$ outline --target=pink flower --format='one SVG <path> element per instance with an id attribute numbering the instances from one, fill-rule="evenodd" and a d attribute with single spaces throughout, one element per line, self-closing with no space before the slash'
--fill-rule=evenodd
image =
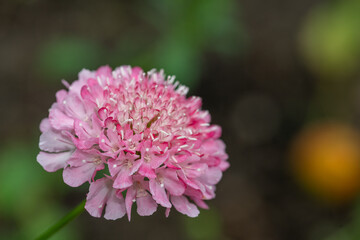
<path id="1" fill-rule="evenodd" d="M 101 217 L 104 211 L 105 219 L 117 219 L 127 214 L 130 221 L 132 205 L 136 203 L 138 214 L 144 216 L 153 214 L 159 205 L 165 207 L 167 217 L 172 206 L 178 211 L 191 217 L 196 217 L 199 213 L 198 207 L 207 208 L 205 201 L 215 197 L 215 185 L 220 181 L 222 174 L 229 166 L 224 143 L 220 140 L 221 128 L 215 125 L 211 125 L 209 112 L 201 110 L 201 99 L 197 97 L 186 98 L 187 88 L 174 81 L 174 77 L 165 78 L 163 71 L 157 72 L 153 70 L 146 74 L 140 67 L 121 66 L 112 71 L 107 65 L 95 71 L 82 70 L 79 75 L 79 79 L 71 84 L 64 82 L 68 90 L 59 90 L 56 95 L 56 102 L 51 106 L 48 117 L 41 122 L 40 128 L 41 133 L 39 146 L 41 150 L 36 159 L 45 170 L 51 172 L 62 169 L 64 182 L 74 188 L 86 182 L 91 183 L 85 208 L 93 217 Z"/>

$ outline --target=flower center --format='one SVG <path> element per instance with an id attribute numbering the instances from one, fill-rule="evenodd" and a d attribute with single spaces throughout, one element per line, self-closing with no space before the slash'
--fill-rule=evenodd
<path id="1" fill-rule="evenodd" d="M 151 159 L 151 158 L 149 154 L 150 153 L 145 153 L 144 157 L 144 161 L 147 163 L 149 163 Z"/>
<path id="2" fill-rule="evenodd" d="M 95 165 L 99 165 L 103 162 L 102 161 L 100 157 L 95 157 L 97 158 L 94 158 L 93 162 Z"/>

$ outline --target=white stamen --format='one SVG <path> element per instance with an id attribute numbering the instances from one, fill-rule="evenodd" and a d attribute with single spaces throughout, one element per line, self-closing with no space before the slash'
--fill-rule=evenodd
<path id="1" fill-rule="evenodd" d="M 124 131 L 122 130 L 120 131 L 122 139 L 124 139 Z"/>
<path id="2" fill-rule="evenodd" d="M 126 76 L 126 73 L 124 68 L 122 67 L 121 66 L 120 71 L 123 76 Z"/>
<path id="3" fill-rule="evenodd" d="M 171 157 L 174 161 L 175 162 L 177 163 L 178 162 L 174 156 L 171 156 Z"/>
<path id="4" fill-rule="evenodd" d="M 146 73 L 149 75 L 149 76 L 155 73 L 156 71 L 156 69 L 151 69 L 151 70 Z"/>
<path id="5" fill-rule="evenodd" d="M 163 188 L 164 187 L 164 183 L 161 183 L 160 186 L 161 187 Z"/>
<path id="6" fill-rule="evenodd" d="M 105 139 L 101 139 L 101 142 L 104 143 L 105 141 Z"/>
<path id="7" fill-rule="evenodd" d="M 168 136 L 169 134 L 170 136 L 170 134 L 162 130 L 159 131 L 161 132 Z"/>
<path id="8" fill-rule="evenodd" d="M 148 152 L 149 150 L 149 148 L 144 149 Z"/>
<path id="9" fill-rule="evenodd" d="M 98 208 L 102 208 L 103 205 L 101 203 Z"/>
<path id="10" fill-rule="evenodd" d="M 101 79 L 98 75 L 97 80 L 100 86 L 102 86 L 102 84 Z"/>
<path id="11" fill-rule="evenodd" d="M 200 126 L 210 126 L 210 124 L 208 123 L 204 123 L 200 124 Z"/>
<path id="12" fill-rule="evenodd" d="M 110 101 L 114 102 L 116 105 L 117 102 L 114 98 L 110 98 Z"/>
<path id="13" fill-rule="evenodd" d="M 86 160 L 84 159 L 81 161 L 84 163 L 86 163 Z"/>
<path id="14" fill-rule="evenodd" d="M 116 168 L 118 166 L 115 164 L 114 163 L 113 168 Z"/>

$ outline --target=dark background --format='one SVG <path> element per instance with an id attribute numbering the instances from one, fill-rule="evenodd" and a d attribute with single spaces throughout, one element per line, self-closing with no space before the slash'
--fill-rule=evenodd
<path id="1" fill-rule="evenodd" d="M 77 73 L 83 68 L 94 70 L 100 66 L 138 65 L 146 70 L 164 68 L 166 74 L 175 74 L 180 82 L 190 86 L 190 95 L 197 95 L 203 98 L 203 108 L 210 111 L 213 123 L 221 125 L 231 166 L 217 187 L 217 198 L 209 202 L 211 209 L 202 211 L 199 218 L 190 219 L 172 210 L 169 219 L 165 218 L 163 208 L 150 217 L 140 217 L 135 213 L 130 223 L 124 218 L 114 221 L 93 218 L 86 212 L 59 232 L 53 239 L 216 239 L 274 240 L 319 239 L 337 240 L 358 239 L 356 205 L 357 188 L 346 203 L 327 204 L 313 196 L 300 185 L 290 168 L 289 152 L 293 142 L 306 126 L 315 122 L 321 126 L 331 121 L 356 131 L 359 120 L 360 3 L 356 0 L 334 1 L 308 0 L 299 1 L 291 0 L 211 0 L 163 1 L 159 0 L 111 1 L 8 1 L 0 0 L 0 186 L 0 239 L 29 239 L 35 237 L 85 198 L 88 184 L 74 190 L 63 183 L 60 171 L 56 173 L 46 173 L 36 161 L 38 151 L 39 123 L 55 100 L 55 92 L 62 87 L 61 78 L 71 82 L 77 79 Z M 319 174 L 327 174 L 325 167 Z M 352 158 L 360 162 L 357 155 Z"/>

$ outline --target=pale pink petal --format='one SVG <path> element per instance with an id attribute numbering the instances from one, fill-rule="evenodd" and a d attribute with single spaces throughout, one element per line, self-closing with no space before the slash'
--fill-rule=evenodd
<path id="1" fill-rule="evenodd" d="M 75 94 L 69 93 L 68 95 L 63 102 L 64 104 L 65 111 L 68 116 L 71 116 L 78 119 L 84 120 L 87 118 L 86 109 L 83 102 L 78 95 L 79 94 Z"/>
<path id="2" fill-rule="evenodd" d="M 124 189 L 130 187 L 133 183 L 132 176 L 131 178 L 130 172 L 130 168 L 129 170 L 126 166 L 122 166 L 114 182 L 113 187 L 119 189 Z"/>
<path id="3" fill-rule="evenodd" d="M 108 195 L 111 190 L 108 185 L 108 179 L 104 178 L 101 178 L 96 181 L 91 183 L 90 185 L 89 192 L 86 199 L 85 209 L 88 211 L 91 216 L 97 217 L 101 217 L 104 208 L 107 201 Z"/>
<path id="4" fill-rule="evenodd" d="M 107 201 L 107 203 L 105 211 L 104 218 L 110 220 L 115 220 L 122 217 L 126 214 L 125 201 L 121 194 L 116 194 L 116 191 L 113 189 Z"/>
<path id="5" fill-rule="evenodd" d="M 165 190 L 165 185 L 162 183 L 158 183 L 160 182 L 156 179 L 150 179 L 149 182 L 149 187 L 153 198 L 156 202 L 164 207 L 169 208 L 171 207 L 171 204 L 169 200 Z"/>
<path id="6" fill-rule="evenodd" d="M 39 148 L 44 151 L 53 152 L 59 152 L 71 150 L 75 147 L 74 146 L 69 139 L 64 136 L 59 132 L 55 131 L 51 129 L 47 131 L 42 133 L 40 137 Z"/>
<path id="7" fill-rule="evenodd" d="M 133 202 L 135 199 L 136 193 L 136 189 L 135 191 L 134 187 L 130 187 L 130 189 L 129 187 L 126 193 L 125 202 L 126 210 L 128 217 L 129 222 L 131 219 L 131 210 Z"/>
<path id="8" fill-rule="evenodd" d="M 145 196 L 136 198 L 137 206 L 137 213 L 141 216 L 149 216 L 153 214 L 157 209 L 157 205 L 156 203 L 150 195 Z"/>
<path id="9" fill-rule="evenodd" d="M 209 209 L 209 207 L 202 199 L 196 198 L 192 198 L 192 199 L 195 203 L 196 205 L 204 209 Z"/>
<path id="10" fill-rule="evenodd" d="M 187 198 L 184 196 L 172 196 L 171 199 L 171 201 L 176 210 L 190 217 L 197 217 L 199 213 L 199 211 L 195 204 L 189 202 Z"/>
<path id="11" fill-rule="evenodd" d="M 63 172 L 63 176 L 64 182 L 70 186 L 75 187 L 77 187 L 81 185 L 87 181 L 90 181 L 93 175 L 96 168 L 96 165 L 92 163 L 86 163 L 81 166 L 73 167 L 69 167 L 65 168 Z"/>
<path id="12" fill-rule="evenodd" d="M 48 118 L 44 118 L 44 120 L 43 118 L 40 124 L 40 130 L 42 133 L 47 131 L 50 130 L 51 127 L 50 122 Z"/>
<path id="13" fill-rule="evenodd" d="M 65 99 L 68 93 L 66 90 L 63 89 L 56 92 L 56 99 L 57 103 L 62 104 L 64 99 Z"/>
<path id="14" fill-rule="evenodd" d="M 167 219 L 168 218 L 170 213 L 171 208 L 167 208 L 165 211 L 165 215 Z"/>
<path id="15" fill-rule="evenodd" d="M 161 173 L 163 177 L 163 182 L 165 186 L 166 189 L 173 195 L 178 196 L 183 194 L 185 190 L 185 184 L 181 181 L 179 179 L 177 175 L 176 170 L 168 169 L 164 170 Z"/>
<path id="16" fill-rule="evenodd" d="M 226 161 L 221 161 L 221 163 L 217 166 L 222 170 L 220 171 L 224 171 L 227 170 L 230 166 L 230 164 Z"/>
<path id="17" fill-rule="evenodd" d="M 168 154 L 167 152 L 166 154 L 152 155 L 150 162 L 150 166 L 154 169 L 157 168 L 167 160 L 169 155 Z"/>
<path id="18" fill-rule="evenodd" d="M 211 167 L 213 168 L 208 168 L 208 170 L 198 179 L 201 179 L 201 181 L 207 184 L 214 185 L 218 183 L 222 177 L 222 172 L 219 168 L 215 167 Z"/>
<path id="19" fill-rule="evenodd" d="M 68 116 L 63 112 L 60 110 L 56 108 L 52 108 L 54 109 L 50 109 L 49 115 L 49 119 L 52 127 L 58 130 L 69 130 L 73 129 L 74 119 Z"/>
<path id="20" fill-rule="evenodd" d="M 142 164 L 143 163 L 139 160 L 135 161 L 132 163 L 133 165 L 130 170 L 131 170 L 130 173 L 132 175 L 137 171 L 138 171 L 140 167 Z M 128 155 L 130 155 L 129 153 Z"/>
<path id="21" fill-rule="evenodd" d="M 49 172 L 53 172 L 57 171 L 57 170 L 65 167 L 66 166 L 66 162 L 70 157 L 72 153 L 72 151 L 66 151 L 68 152 L 50 153 L 44 152 L 40 152 L 37 156 L 37 161 L 45 170 Z"/>
<path id="22" fill-rule="evenodd" d="M 112 158 L 108 160 L 108 166 L 110 174 L 110 175 L 114 177 L 120 170 L 122 168 L 122 164 L 120 163 L 123 163 L 119 160 L 116 160 Z"/>
<path id="23" fill-rule="evenodd" d="M 151 168 L 149 164 L 146 164 L 144 163 L 140 166 L 139 171 L 139 172 L 142 176 L 150 178 L 156 178 L 156 175 L 154 169 Z"/>
<path id="24" fill-rule="evenodd" d="M 184 171 L 186 172 L 186 176 L 190 178 L 196 178 L 204 174 L 208 168 L 208 165 L 205 163 L 192 163 L 194 164 L 190 164 L 184 167 Z"/>

